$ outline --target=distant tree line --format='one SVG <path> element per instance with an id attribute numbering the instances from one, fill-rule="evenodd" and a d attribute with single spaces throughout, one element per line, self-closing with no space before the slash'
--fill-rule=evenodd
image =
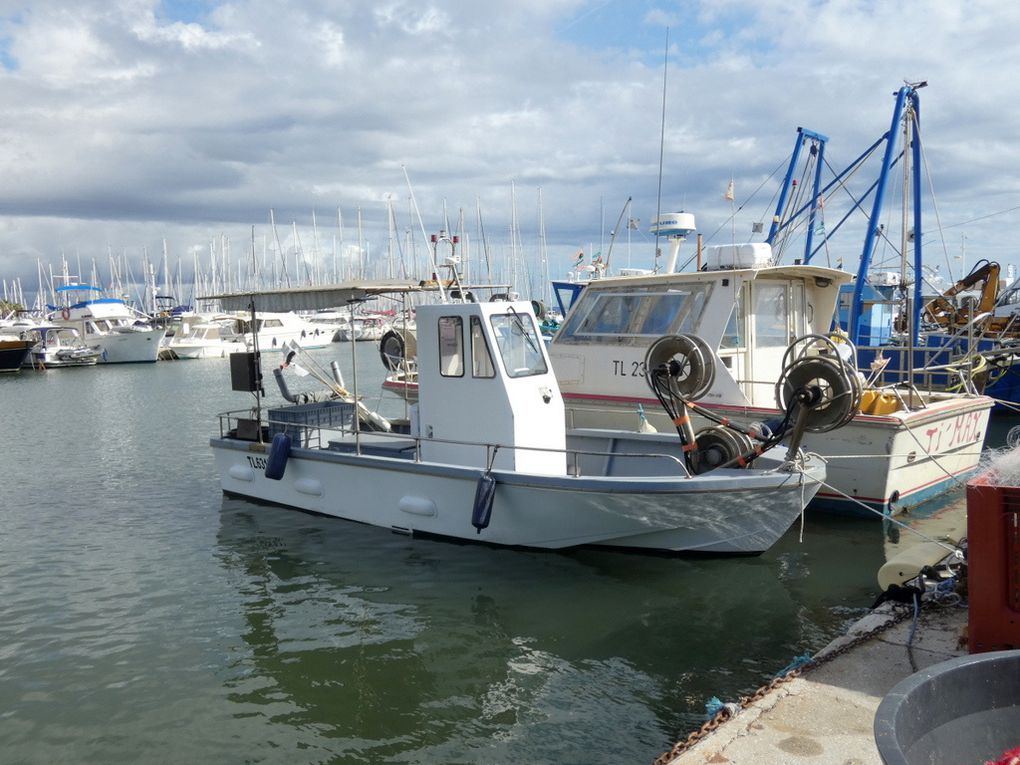
<path id="1" fill-rule="evenodd" d="M 13 312 L 20 312 L 25 310 L 23 306 L 19 303 L 11 302 L 5 299 L 0 299 L 0 316 L 5 316 L 9 315 Z"/>

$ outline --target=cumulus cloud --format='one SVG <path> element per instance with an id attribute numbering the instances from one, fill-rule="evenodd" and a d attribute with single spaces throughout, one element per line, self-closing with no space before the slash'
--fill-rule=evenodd
<path id="1" fill-rule="evenodd" d="M 182 257 L 221 235 L 240 242 L 265 233 L 270 207 L 282 225 L 310 226 L 313 209 L 321 220 L 353 221 L 362 210 L 363 236 L 380 253 L 389 242 L 387 200 L 392 198 L 402 231 L 417 231 L 408 200 L 412 189 L 427 229 L 463 211 L 471 225 L 482 216 L 491 241 L 508 240 L 514 200 L 525 242 L 536 248 L 540 188 L 547 243 L 566 260 L 581 246 L 600 242 L 628 196 L 645 232 L 657 205 L 660 137 L 664 137 L 663 206 L 696 212 L 702 232 L 751 232 L 751 223 L 766 214 L 798 124 L 830 135 L 829 160 L 840 168 L 887 129 L 894 90 L 906 79 L 929 80 L 921 113 L 930 171 L 945 224 L 1015 207 L 1020 153 L 1010 142 L 1018 62 L 1008 31 L 1020 20 L 1020 9 L 1009 5 L 833 0 L 791 6 L 778 0 L 730 0 L 627 3 L 536 0 L 497 4 L 442 0 L 427 3 L 236 0 L 178 7 L 170 0 L 56 0 L 0 3 L 0 94 L 6 107 L 0 137 L 4 184 L 0 199 L 0 278 L 35 278 L 37 257 L 49 262 L 64 252 L 157 251 L 166 237 L 173 255 Z M 966 225 L 968 247 L 1008 262 L 1014 256 L 1005 233 L 1016 224 L 1015 212 Z M 664 134 L 661 123 L 665 26 L 671 27 Z M 733 176 L 740 206 L 735 223 L 721 192 Z"/>

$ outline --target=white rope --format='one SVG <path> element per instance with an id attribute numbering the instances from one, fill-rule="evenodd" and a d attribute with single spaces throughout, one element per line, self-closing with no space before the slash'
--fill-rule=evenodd
<path id="1" fill-rule="evenodd" d="M 943 466 L 939 460 L 939 456 L 928 454 L 936 466 L 951 480 L 959 487 L 965 486 L 965 482 L 960 480 L 959 478 L 951 473 Z M 927 451 L 921 443 L 914 432 L 910 428 L 906 428 L 907 431 L 915 441 L 922 451 Z M 954 455 L 965 454 L 973 454 L 973 452 L 954 452 Z M 977 453 L 980 457 L 981 450 Z"/>
<path id="2" fill-rule="evenodd" d="M 805 493 L 806 483 L 806 474 L 802 467 L 801 472 L 801 498 L 800 503 L 801 507 L 800 516 L 799 542 L 803 544 L 804 538 L 806 507 Z"/>
<path id="3" fill-rule="evenodd" d="M 924 540 L 940 546 L 958 558 L 963 559 L 962 551 L 957 547 L 931 537 L 881 511 L 876 509 L 830 485 L 824 481 L 818 482 L 824 487 L 875 515 L 879 516 L 883 520 L 896 525 L 903 529 L 912 533 Z"/>
<path id="4" fill-rule="evenodd" d="M 1009 409 L 1014 412 L 1020 412 L 1020 406 L 1016 402 L 1012 402 L 1005 400 L 993 398 L 992 400 L 997 404 L 1001 405 Z"/>

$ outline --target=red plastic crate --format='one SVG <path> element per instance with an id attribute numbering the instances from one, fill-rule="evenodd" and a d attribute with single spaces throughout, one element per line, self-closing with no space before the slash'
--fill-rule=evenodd
<path id="1" fill-rule="evenodd" d="M 967 483 L 968 541 L 969 649 L 971 653 L 1020 648 L 1020 487 L 991 485 L 988 472 Z"/>

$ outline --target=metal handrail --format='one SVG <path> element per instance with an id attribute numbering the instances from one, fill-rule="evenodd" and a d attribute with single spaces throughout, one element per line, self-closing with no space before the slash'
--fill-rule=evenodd
<path id="1" fill-rule="evenodd" d="M 372 437 L 378 439 L 413 440 L 415 452 L 414 461 L 421 462 L 421 450 L 423 442 L 486 448 L 486 464 L 491 464 L 495 452 L 502 450 L 518 450 L 543 452 L 566 455 L 573 469 L 571 475 L 580 476 L 578 458 L 584 456 L 622 458 L 650 458 L 663 459 L 673 462 L 687 479 L 693 477 L 681 458 L 668 453 L 630 452 L 616 452 L 506 444 L 423 437 L 391 432 L 373 432 Z M 354 435 L 356 428 L 335 428 L 276 421 L 266 418 L 259 426 L 275 424 L 285 428 L 300 428 L 306 431 L 305 448 L 321 449 L 321 431 L 324 430 Z M 243 419 L 252 419 L 253 410 L 247 409 L 224 412 L 217 415 L 220 425 L 220 438 L 226 438 L 231 430 L 231 422 Z M 356 453 L 361 455 L 361 441 L 354 443 Z M 312 429 L 316 431 L 313 439 L 311 433 Z"/>

